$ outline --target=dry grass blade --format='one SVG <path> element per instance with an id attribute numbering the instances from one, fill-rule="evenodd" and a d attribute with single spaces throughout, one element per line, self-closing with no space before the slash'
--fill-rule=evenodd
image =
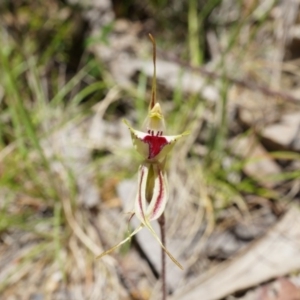
<path id="1" fill-rule="evenodd" d="M 72 229 L 75 234 L 82 243 L 95 255 L 101 251 L 101 248 L 92 240 L 91 240 L 89 236 L 87 236 L 78 224 L 78 223 L 74 217 L 72 211 L 71 205 L 69 200 L 67 199 L 63 199 L 62 201 L 65 214 L 67 220 L 69 225 Z"/>

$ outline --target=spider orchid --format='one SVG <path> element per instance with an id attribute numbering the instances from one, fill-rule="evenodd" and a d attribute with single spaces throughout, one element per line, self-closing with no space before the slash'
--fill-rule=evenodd
<path id="1" fill-rule="evenodd" d="M 160 104 L 156 102 L 156 81 L 155 48 L 155 41 L 151 34 L 148 34 L 153 44 L 153 53 L 154 73 L 152 85 L 152 97 L 150 102 L 148 115 L 145 122 L 145 132 L 136 130 L 131 127 L 128 121 L 124 120 L 130 131 L 134 147 L 137 151 L 144 159 L 139 168 L 138 175 L 138 191 L 136 196 L 134 213 L 141 223 L 139 227 L 132 232 L 128 237 L 115 246 L 101 254 L 96 258 L 100 258 L 109 253 L 128 241 L 133 236 L 140 231 L 143 227 L 147 228 L 158 242 L 162 248 L 170 258 L 179 268 L 183 269 L 179 262 L 173 257 L 160 240 L 153 228 L 150 222 L 158 219 L 164 212 L 168 199 L 168 187 L 165 169 L 165 163 L 167 155 L 172 149 L 177 140 L 188 133 L 186 132 L 179 135 L 170 136 L 164 135 L 165 125 L 164 118 L 161 109 Z"/>

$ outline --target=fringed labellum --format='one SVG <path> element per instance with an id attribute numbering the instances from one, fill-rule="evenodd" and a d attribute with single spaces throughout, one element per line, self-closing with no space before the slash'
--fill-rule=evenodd
<path id="1" fill-rule="evenodd" d="M 156 103 L 156 50 L 155 41 L 151 34 L 148 34 L 153 44 L 153 53 L 154 73 L 152 85 L 152 96 L 149 108 L 149 112 L 145 124 L 146 130 L 144 132 L 133 129 L 125 119 L 124 122 L 128 127 L 130 131 L 134 147 L 144 160 L 139 168 L 138 177 L 138 191 L 135 202 L 135 208 L 134 213 L 141 223 L 139 227 L 134 231 L 125 239 L 115 246 L 101 254 L 96 258 L 100 258 L 114 250 L 126 242 L 145 226 L 155 238 L 166 253 L 179 268 L 183 269 L 179 262 L 175 259 L 162 243 L 150 223 L 150 222 L 158 219 L 164 212 L 168 199 L 168 186 L 165 171 L 165 162 L 167 155 L 172 149 L 177 139 L 189 133 L 185 132 L 179 135 L 171 136 L 164 135 L 165 125 L 164 118 L 159 103 Z"/>

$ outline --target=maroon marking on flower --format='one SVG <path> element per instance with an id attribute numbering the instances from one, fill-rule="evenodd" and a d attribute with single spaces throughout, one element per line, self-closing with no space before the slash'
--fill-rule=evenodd
<path id="1" fill-rule="evenodd" d="M 144 174 L 144 169 L 142 169 L 141 172 L 141 178 L 139 184 L 139 189 L 138 198 L 139 208 L 140 208 L 143 219 L 145 219 L 143 208 L 142 201 L 142 185 Z"/>
<path id="2" fill-rule="evenodd" d="M 163 181 L 162 174 L 161 170 L 158 171 L 159 183 L 159 191 L 155 204 L 153 211 L 153 215 L 156 215 L 157 210 L 160 208 L 162 199 L 163 199 L 164 190 L 163 187 Z"/>
<path id="3" fill-rule="evenodd" d="M 159 154 L 163 147 L 168 144 L 168 142 L 166 138 L 162 136 L 161 136 L 148 135 L 143 138 L 143 142 L 147 143 L 149 146 L 149 152 L 148 159 L 152 159 Z"/>

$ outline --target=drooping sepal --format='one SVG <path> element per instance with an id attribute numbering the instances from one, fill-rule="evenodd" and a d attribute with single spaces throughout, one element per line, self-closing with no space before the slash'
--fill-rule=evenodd
<path id="1" fill-rule="evenodd" d="M 167 178 L 164 171 L 160 164 L 154 164 L 152 165 L 154 177 L 153 180 L 154 181 L 152 194 L 152 198 L 147 209 L 147 215 L 150 221 L 158 219 L 161 216 L 165 209 L 169 196 L 168 191 Z"/>
<path id="2" fill-rule="evenodd" d="M 144 227 L 143 223 L 142 225 L 141 223 L 140 226 L 135 229 L 129 236 L 116 245 L 102 253 L 95 258 L 98 259 L 99 259 L 103 257 L 108 254 L 109 254 L 128 241 Z"/>
<path id="3" fill-rule="evenodd" d="M 135 214 L 137 218 L 142 222 L 140 223 L 145 223 L 146 217 L 146 209 L 147 203 L 146 196 L 147 180 L 149 172 L 149 165 L 143 164 L 139 167 L 138 178 L 138 190 L 135 202 Z"/>
<path id="4" fill-rule="evenodd" d="M 150 222 L 147 222 L 146 225 L 145 225 L 150 232 L 160 245 L 161 247 L 164 251 L 169 257 L 179 268 L 183 270 L 183 268 L 182 266 L 174 257 L 165 246 L 161 241 L 160 239 L 151 225 Z"/>
<path id="5" fill-rule="evenodd" d="M 158 242 L 162 248 L 165 252 L 170 258 L 179 268 L 184 269 L 180 264 L 164 246 L 154 230 L 150 222 L 157 219 L 161 216 L 165 209 L 168 199 L 168 191 L 167 180 L 161 164 L 159 163 L 154 164 L 150 163 L 145 163 L 140 166 L 138 176 L 138 192 L 136 197 L 135 206 L 135 213 L 136 217 L 140 220 L 141 224 L 146 227 Z"/>
<path id="6" fill-rule="evenodd" d="M 162 214 L 164 210 L 168 200 L 168 191 L 167 180 L 161 164 L 160 163 L 152 164 L 148 163 L 144 163 L 139 167 L 138 180 L 138 192 L 136 197 L 135 206 L 135 213 L 137 217 L 141 222 L 145 224 L 146 220 L 150 221 L 158 219 Z"/>

